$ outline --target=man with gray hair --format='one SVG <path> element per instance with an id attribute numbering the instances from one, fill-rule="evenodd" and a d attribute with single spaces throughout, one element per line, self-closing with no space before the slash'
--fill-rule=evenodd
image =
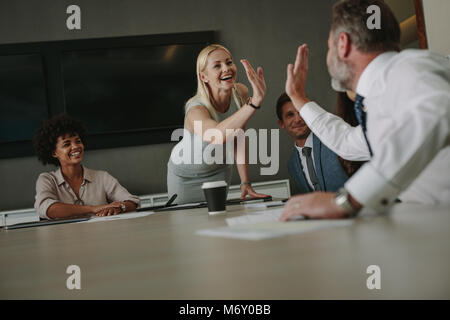
<path id="1" fill-rule="evenodd" d="M 390 207 L 403 191 L 402 200 L 427 204 L 450 203 L 450 135 L 450 65 L 448 60 L 425 50 L 408 49 L 398 53 L 399 26 L 390 8 L 382 0 L 341 0 L 333 6 L 331 27 L 328 42 L 327 64 L 334 88 L 356 91 L 355 113 L 360 124 L 371 158 L 337 193 L 318 192 L 292 197 L 288 202 L 281 218 L 283 222 L 297 215 L 315 218 L 341 218 L 354 216 L 364 206 L 380 212 Z M 346 140 L 345 131 L 328 113 L 306 97 L 305 86 L 307 72 L 308 47 L 304 44 L 298 48 L 295 65 L 288 65 L 286 90 L 300 114 L 312 131 L 329 147 L 338 144 L 337 140 Z M 380 14 L 380 28 L 369 29 L 367 21 L 371 15 L 368 8 L 378 7 Z"/>

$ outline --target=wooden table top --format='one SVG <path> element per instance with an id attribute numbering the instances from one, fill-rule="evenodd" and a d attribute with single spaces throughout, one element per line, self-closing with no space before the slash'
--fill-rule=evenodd
<path id="1" fill-rule="evenodd" d="M 206 208 L 156 213 L 143 218 L 91 223 L 65 224 L 14 230 L 0 230 L 0 299 L 450 299 L 450 282 L 448 276 L 450 268 L 450 207 L 397 204 L 388 214 L 356 218 L 352 225 L 258 241 L 252 241 L 200 236 L 195 234 L 196 230 L 224 226 L 227 218 L 244 214 L 246 209 L 241 205 L 229 206 L 226 215 L 209 216 Z M 70 290 L 65 286 L 68 276 L 66 270 L 69 265 L 78 265 L 81 271 L 81 290 Z M 368 276 L 366 270 L 369 265 L 379 265 L 381 272 L 381 289 L 368 290 L 366 283 Z"/>

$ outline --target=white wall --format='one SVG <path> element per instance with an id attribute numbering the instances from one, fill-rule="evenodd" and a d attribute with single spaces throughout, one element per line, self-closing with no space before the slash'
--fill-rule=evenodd
<path id="1" fill-rule="evenodd" d="M 446 56 L 450 54 L 450 0 L 423 0 L 423 5 L 426 33 L 429 49 L 432 51 Z"/>

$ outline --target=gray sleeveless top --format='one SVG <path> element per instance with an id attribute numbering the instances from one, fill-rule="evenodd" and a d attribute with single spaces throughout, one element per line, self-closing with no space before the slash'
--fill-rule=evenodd
<path id="1" fill-rule="evenodd" d="M 207 177 L 215 174 L 221 171 L 229 169 L 229 165 L 226 164 L 227 152 L 232 153 L 227 156 L 233 158 L 233 150 L 226 150 L 226 145 L 219 145 L 218 148 L 214 148 L 214 145 L 203 141 L 201 137 L 194 133 L 190 133 L 187 129 L 183 130 L 183 138 L 172 150 L 168 166 L 171 171 L 178 176 L 188 178 Z M 233 114 L 238 109 L 230 104 L 228 110 L 224 113 L 217 112 L 218 117 L 220 122 Z M 186 114 L 193 106 L 200 106 L 207 107 L 200 101 L 195 99 L 186 105 Z M 222 155 L 215 153 L 219 147 L 222 151 Z M 221 163 L 216 163 L 217 158 L 222 159 Z M 238 101 L 242 100 L 237 94 Z M 230 99 L 234 102 L 233 98 Z"/>

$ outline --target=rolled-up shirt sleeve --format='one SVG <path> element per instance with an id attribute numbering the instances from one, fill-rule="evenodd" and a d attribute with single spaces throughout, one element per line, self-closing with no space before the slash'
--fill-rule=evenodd
<path id="1" fill-rule="evenodd" d="M 135 195 L 130 194 L 118 181 L 118 180 L 105 171 L 104 172 L 103 177 L 103 181 L 108 201 L 109 202 L 119 201 L 121 202 L 126 201 L 130 201 L 136 204 L 138 208 L 140 205 L 140 198 Z"/>
<path id="2" fill-rule="evenodd" d="M 50 206 L 57 202 L 59 202 L 57 192 L 57 186 L 55 182 L 52 178 L 50 174 L 46 173 L 42 173 L 38 178 L 36 184 L 36 192 L 34 208 L 40 217 L 46 219 L 50 219 L 47 215 L 47 211 Z"/>

